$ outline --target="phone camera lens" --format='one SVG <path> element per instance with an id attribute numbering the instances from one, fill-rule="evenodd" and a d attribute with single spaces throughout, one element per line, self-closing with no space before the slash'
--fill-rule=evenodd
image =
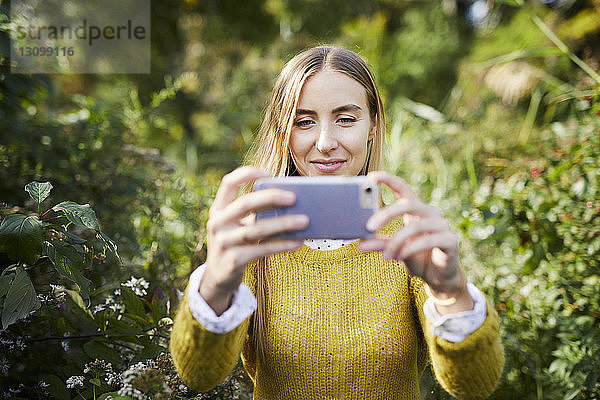
<path id="1" fill-rule="evenodd" d="M 372 192 L 372 188 L 370 187 L 368 187 L 364 190 L 368 193 L 371 193 Z"/>

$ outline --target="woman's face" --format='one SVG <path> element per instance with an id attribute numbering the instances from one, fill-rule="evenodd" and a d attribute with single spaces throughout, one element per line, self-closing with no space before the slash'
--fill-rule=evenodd
<path id="1" fill-rule="evenodd" d="M 300 95 L 290 139 L 290 148 L 292 157 L 299 174 L 305 176 L 331 175 L 356 176 L 365 165 L 367 154 L 367 142 L 375 135 L 375 122 L 371 120 L 368 106 L 366 89 L 352 78 L 340 72 L 322 71 L 307 79 L 303 86 Z"/>

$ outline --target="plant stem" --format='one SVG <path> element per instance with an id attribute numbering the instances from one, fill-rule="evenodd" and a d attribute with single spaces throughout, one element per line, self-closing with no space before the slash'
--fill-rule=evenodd
<path id="1" fill-rule="evenodd" d="M 84 334 L 80 335 L 64 336 L 52 336 L 37 338 L 29 339 L 29 342 L 38 342 L 54 340 L 84 339 L 94 337 L 118 338 L 124 338 L 128 337 L 144 335 L 145 334 L 136 334 L 124 335 L 126 334 L 118 335 L 111 335 L 104 332 L 95 332 L 97 333 Z M 158 334 L 145 333 L 149 336 L 154 337 L 168 338 L 167 336 L 156 333 Z"/>
<path id="2" fill-rule="evenodd" d="M 599 84 L 600 84 L 600 75 L 596 72 L 587 64 L 573 53 L 569 50 L 565 43 L 561 41 L 547 25 L 536 15 L 529 11 L 531 19 L 546 36 L 566 55 L 570 58 L 572 62 L 578 66 Z"/>
<path id="3" fill-rule="evenodd" d="M 596 72 L 587 64 L 573 53 L 569 49 L 567 45 L 541 20 L 541 18 L 534 13 L 529 6 L 527 6 L 523 0 L 515 0 L 515 3 L 520 7 L 525 9 L 530 14 L 530 18 L 549 40 L 550 39 L 559 50 L 570 58 L 572 62 L 578 66 L 600 85 L 600 75 Z"/>
<path id="4" fill-rule="evenodd" d="M 48 212 L 52 210 L 52 208 L 51 208 L 47 210 L 39 217 L 42 218 L 48 213 Z"/>

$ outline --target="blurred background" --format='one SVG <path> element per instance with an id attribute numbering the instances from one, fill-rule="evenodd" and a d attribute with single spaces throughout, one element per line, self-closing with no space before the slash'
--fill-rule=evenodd
<path id="1" fill-rule="evenodd" d="M 499 311 L 507 365 L 493 399 L 591 399 L 600 397 L 600 269 L 599 262 L 600 236 L 600 0 L 491 1 L 309 0 L 151 0 L 151 73 L 138 75 L 10 74 L 10 3 L 0 3 L 0 216 L 37 211 L 23 188 L 30 181 L 51 182 L 54 188 L 42 209 L 65 200 L 93 206 L 103 232 L 117 244 L 119 257 L 95 257 L 92 264 L 72 265 L 91 281 L 90 304 L 78 304 L 68 290 L 78 287 L 38 262 L 27 270 L 37 293 L 53 297 L 32 315 L 0 331 L 0 389 L 6 398 L 105 398 L 109 392 L 140 399 L 130 386 L 148 398 L 250 398 L 251 386 L 239 366 L 225 383 L 209 393 L 194 394 L 178 381 L 165 352 L 172 313 L 190 272 L 203 261 L 206 215 L 221 177 L 241 164 L 256 134 L 277 73 L 294 54 L 315 44 L 343 45 L 361 54 L 372 67 L 384 98 L 388 120 L 387 169 L 405 178 L 424 199 L 440 206 L 461 237 L 462 262 L 470 279 L 488 295 Z M 427 371 L 422 381 L 424 399 L 449 399 Z M 130 277 L 144 278 L 136 303 L 118 297 L 117 288 L 140 286 Z M 139 331 L 114 333 L 105 329 L 128 317 Z M 134 371 L 148 379 L 122 380 L 133 361 L 147 363 Z M 96 359 L 112 360 L 111 371 L 105 365 L 92 370 L 88 364 Z M 112 298 L 125 304 L 119 311 L 102 309 Z M 13 262 L 0 253 L 0 270 L 6 270 Z M 66 382 L 72 376 L 86 377 L 81 386 Z M 108 382 L 109 372 L 121 376 L 121 381 Z M 67 302 L 58 301 L 61 290 L 67 291 Z M 90 340 L 89 332 L 106 332 Z"/>

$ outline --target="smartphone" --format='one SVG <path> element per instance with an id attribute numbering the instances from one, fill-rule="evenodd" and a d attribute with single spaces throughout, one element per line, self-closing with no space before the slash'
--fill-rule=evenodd
<path id="1" fill-rule="evenodd" d="M 364 176 L 344 177 L 295 177 L 269 178 L 257 180 L 254 187 L 254 191 L 275 188 L 294 192 L 296 196 L 296 203 L 288 207 L 267 209 L 258 211 L 256 216 L 257 220 L 291 214 L 303 214 L 309 217 L 309 226 L 302 231 L 286 232 L 276 236 L 279 238 L 296 239 L 337 239 L 366 238 L 373 237 L 374 233 L 367 230 L 365 226 L 367 221 L 379 207 L 379 195 L 377 183 Z"/>

